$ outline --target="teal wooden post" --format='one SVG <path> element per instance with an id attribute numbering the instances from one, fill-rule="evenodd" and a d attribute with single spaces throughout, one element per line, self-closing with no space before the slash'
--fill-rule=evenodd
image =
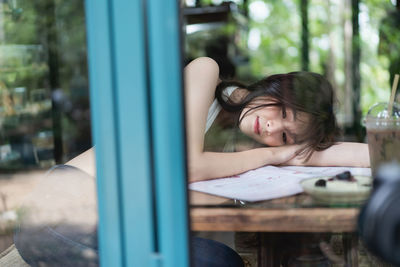
<path id="1" fill-rule="evenodd" d="M 97 178 L 99 211 L 99 232 L 100 262 L 102 266 L 188 266 L 188 235 L 185 168 L 182 91 L 179 38 L 178 3 L 173 0 L 159 1 L 125 0 L 86 0 L 86 12 L 90 82 L 90 89 L 93 137 L 96 149 Z M 157 54 L 169 53 L 168 58 Z M 154 18 L 162 11 L 162 17 Z M 166 48 L 160 47 L 166 44 Z"/>
<path id="2" fill-rule="evenodd" d="M 147 15 L 148 19 L 149 50 L 151 81 L 151 98 L 155 165 L 156 203 L 157 208 L 159 249 L 163 259 L 163 266 L 176 267 L 189 266 L 188 237 L 187 201 L 186 190 L 187 186 L 186 179 L 185 150 L 185 136 L 183 127 L 184 113 L 182 85 L 182 65 L 180 41 L 179 1 L 171 0 L 162 1 L 156 0 L 148 0 Z"/>

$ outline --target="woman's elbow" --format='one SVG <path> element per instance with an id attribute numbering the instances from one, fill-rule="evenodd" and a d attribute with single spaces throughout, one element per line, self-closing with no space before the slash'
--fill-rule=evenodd
<path id="1" fill-rule="evenodd" d="M 200 160 L 189 160 L 188 163 L 188 182 L 194 182 L 204 180 L 208 179 L 207 178 L 207 173 L 205 169 L 202 165 Z"/>
<path id="2" fill-rule="evenodd" d="M 202 176 L 203 177 L 201 169 L 196 166 L 189 164 L 188 167 L 188 181 L 189 183 L 198 181 L 202 180 Z"/>

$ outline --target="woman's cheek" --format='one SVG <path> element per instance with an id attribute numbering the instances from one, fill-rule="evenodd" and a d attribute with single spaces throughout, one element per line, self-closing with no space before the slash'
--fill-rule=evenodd
<path id="1" fill-rule="evenodd" d="M 247 135 L 252 136 L 254 135 L 253 128 L 253 124 L 251 122 L 251 117 L 250 119 L 247 115 L 242 121 L 240 127 L 241 131 Z"/>

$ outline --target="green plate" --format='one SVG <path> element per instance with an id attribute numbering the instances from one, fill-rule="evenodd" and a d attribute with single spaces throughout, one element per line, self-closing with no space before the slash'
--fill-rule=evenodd
<path id="1" fill-rule="evenodd" d="M 331 176 L 318 177 L 304 180 L 300 183 L 306 193 L 312 196 L 313 199 L 320 203 L 329 204 L 360 204 L 364 202 L 369 196 L 372 188 L 372 178 L 369 176 L 362 176 L 356 175 L 353 177 L 357 180 L 355 182 L 341 181 L 327 181 Z M 321 179 L 326 180 L 326 186 L 327 187 L 315 186 L 316 181 Z"/>

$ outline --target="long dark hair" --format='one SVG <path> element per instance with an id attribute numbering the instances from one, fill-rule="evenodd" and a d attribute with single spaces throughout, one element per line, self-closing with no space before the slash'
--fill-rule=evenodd
<path id="1" fill-rule="evenodd" d="M 333 109 L 336 98 L 332 87 L 328 80 L 319 74 L 311 72 L 299 71 L 301 72 L 292 72 L 285 74 L 280 74 L 272 75 L 247 86 L 239 82 L 233 81 L 222 81 L 216 88 L 215 96 L 218 101 L 224 110 L 235 114 L 236 118 L 236 125 L 239 126 L 242 119 L 249 111 L 266 106 L 279 106 L 283 108 L 289 108 L 295 112 L 303 112 L 308 114 L 310 118 L 305 130 L 297 138 L 296 143 L 304 143 L 307 145 L 301 150 L 297 152 L 308 159 L 314 151 L 320 151 L 332 146 L 339 131 Z M 226 96 L 224 90 L 230 86 L 236 86 L 239 88 L 245 89 L 249 92 L 241 101 L 237 102 Z M 272 103 L 257 105 L 252 105 L 253 100 L 262 97 L 267 97 L 273 100 Z M 244 114 L 242 114 L 243 109 L 247 107 L 250 109 Z"/>

